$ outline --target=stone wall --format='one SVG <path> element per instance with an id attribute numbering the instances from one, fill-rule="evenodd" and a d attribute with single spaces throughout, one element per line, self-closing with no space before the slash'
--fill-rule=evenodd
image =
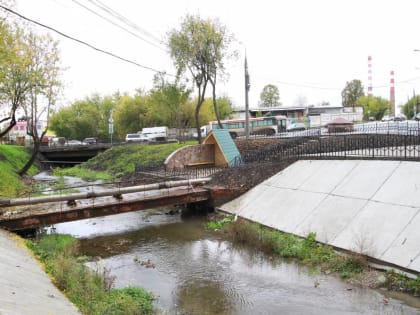
<path id="1" fill-rule="evenodd" d="M 183 167 L 198 165 L 206 163 L 209 164 L 214 164 L 214 144 L 200 144 L 198 145 L 193 145 L 184 147 L 179 149 L 174 152 L 167 158 L 165 162 L 165 166 L 169 169 L 176 168 L 185 168 Z"/>

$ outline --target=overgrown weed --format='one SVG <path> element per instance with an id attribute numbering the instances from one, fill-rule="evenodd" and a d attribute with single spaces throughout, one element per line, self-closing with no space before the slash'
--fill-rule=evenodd
<path id="1" fill-rule="evenodd" d="M 240 219 L 236 221 L 222 219 L 214 223 L 207 225 L 216 227 L 222 230 L 231 241 L 250 244 L 257 249 L 269 254 L 274 253 L 281 257 L 295 259 L 311 267 L 317 266 L 321 270 L 327 270 L 337 272 L 341 277 L 346 278 L 350 277 L 354 274 L 363 272 L 367 266 L 367 261 L 362 255 L 344 255 L 336 253 L 331 246 L 316 242 L 316 233 L 310 233 L 305 239 L 294 235 L 270 229 L 259 224 Z"/>
<path id="2" fill-rule="evenodd" d="M 78 240 L 68 235 L 53 234 L 44 236 L 37 242 L 27 241 L 27 245 L 44 264 L 46 272 L 50 274 L 57 287 L 64 292 L 73 303 L 79 308 L 82 313 L 87 315 L 94 314 L 142 314 L 146 315 L 150 314 L 154 314 L 153 303 L 154 298 L 151 293 L 139 288 L 130 287 L 122 289 L 112 289 L 115 278 L 111 274 L 109 269 L 103 268 L 97 268 L 95 271 L 89 268 L 77 259 L 79 245 Z"/>

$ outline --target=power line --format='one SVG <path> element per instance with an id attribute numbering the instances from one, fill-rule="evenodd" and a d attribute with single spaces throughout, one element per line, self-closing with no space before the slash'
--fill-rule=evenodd
<path id="1" fill-rule="evenodd" d="M 164 71 L 162 71 L 146 66 L 140 64 L 134 61 L 119 56 L 115 54 L 96 47 L 88 43 L 63 33 L 54 28 L 41 23 L 26 17 L 17 12 L 2 5 L 0 7 L 6 11 L 11 13 L 25 20 L 35 24 L 42 27 L 46 28 L 66 38 L 72 40 L 88 47 L 92 49 L 105 54 L 123 61 L 153 72 L 168 75 L 176 77 L 174 75 L 168 74 Z"/>
<path id="2" fill-rule="evenodd" d="M 111 8 L 99 0 L 87 0 L 90 2 L 95 6 L 99 8 L 125 24 L 130 27 L 148 37 L 153 40 L 159 44 L 163 44 L 161 40 L 150 33 L 133 22 L 121 14 Z"/>
<path id="3" fill-rule="evenodd" d="M 88 11 L 97 16 L 103 19 L 109 23 L 121 29 L 139 39 L 161 50 L 166 52 L 166 50 L 150 41 L 142 37 L 126 28 L 116 23 L 110 19 L 102 15 L 88 7 L 76 0 L 72 0 L 72 1 Z"/>

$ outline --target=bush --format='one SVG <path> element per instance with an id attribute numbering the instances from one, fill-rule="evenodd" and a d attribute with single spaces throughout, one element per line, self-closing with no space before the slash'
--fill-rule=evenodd
<path id="1" fill-rule="evenodd" d="M 297 259 L 305 264 L 316 265 L 323 269 L 328 269 L 340 273 L 343 278 L 349 277 L 355 273 L 359 273 L 367 268 L 367 262 L 366 258 L 360 255 L 342 255 L 336 254 L 331 246 L 321 244 L 317 242 L 315 233 L 310 233 L 305 239 L 291 234 L 285 233 L 267 228 L 261 225 L 243 220 L 239 220 L 225 225 L 224 228 L 231 240 L 250 244 L 263 251 L 273 253 L 285 258 L 290 258 Z"/>
<path id="2" fill-rule="evenodd" d="M 330 259 L 329 264 L 331 270 L 340 274 L 342 278 L 347 278 L 351 277 L 355 273 L 360 273 L 367 269 L 368 263 L 366 257 L 359 254 L 341 255 L 336 254 Z"/>
<path id="3" fill-rule="evenodd" d="M 412 294 L 416 296 L 420 296 L 420 277 L 418 276 L 414 279 L 409 278 L 405 275 L 397 272 L 391 269 L 392 270 L 387 271 L 386 276 L 385 287 L 391 290 L 398 291 L 407 292 Z"/>
<path id="4" fill-rule="evenodd" d="M 68 235 L 53 234 L 42 237 L 38 242 L 27 242 L 28 247 L 33 251 L 46 266 L 46 271 L 52 276 L 57 287 L 63 291 L 72 302 L 76 304 L 83 314 L 108 314 L 112 315 L 139 314 L 153 314 L 153 295 L 143 289 L 139 288 L 112 289 L 113 279 L 110 275 L 110 271 L 106 269 L 100 270 L 92 270 L 77 260 L 78 242 L 76 239 Z"/>

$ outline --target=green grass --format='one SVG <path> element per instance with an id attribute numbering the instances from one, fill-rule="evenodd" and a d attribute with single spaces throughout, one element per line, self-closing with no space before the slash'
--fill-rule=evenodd
<path id="1" fill-rule="evenodd" d="M 229 215 L 222 218 L 223 219 L 208 222 L 206 225 L 207 228 L 213 230 L 220 230 L 224 228 L 227 224 L 231 223 L 234 219 L 234 215 Z"/>
<path id="2" fill-rule="evenodd" d="M 78 177 L 87 180 L 95 180 L 100 179 L 107 180 L 120 177 L 134 172 L 143 167 L 162 165 L 168 156 L 174 151 L 187 145 L 197 144 L 196 140 L 181 144 L 173 143 L 154 145 L 133 145 L 115 146 L 103 152 L 86 162 L 72 168 L 64 169 L 58 169 L 54 171 L 54 175 L 63 176 L 65 175 Z"/>
<path id="3" fill-rule="evenodd" d="M 82 179 L 85 181 L 89 181 L 104 180 L 104 181 L 112 179 L 112 175 L 109 174 L 105 172 L 99 171 L 95 171 L 90 169 L 84 168 L 80 165 L 78 165 L 71 168 L 55 168 L 53 171 L 53 175 L 56 176 L 60 177 L 67 176 L 77 177 Z"/>
<path id="4" fill-rule="evenodd" d="M 316 242 L 316 233 L 311 233 L 305 238 L 301 238 L 293 235 L 270 229 L 259 224 L 240 219 L 234 222 L 231 216 L 227 217 L 207 224 L 207 227 L 220 231 L 225 234 L 227 238 L 234 242 L 238 242 L 245 243 L 268 254 L 276 254 L 281 257 L 285 258 L 294 259 L 310 267 L 312 271 L 332 273 L 338 274 L 341 278 L 346 279 L 363 277 L 364 272 L 371 271 L 366 256 L 358 254 L 341 253 L 333 250 L 331 246 Z M 411 294 L 415 296 L 420 296 L 420 274 L 415 278 L 411 278 L 395 270 L 391 270 L 384 273 L 385 282 L 373 284 L 377 287 L 384 287 L 390 290 L 403 292 Z"/>
<path id="5" fill-rule="evenodd" d="M 231 241 L 245 243 L 250 245 L 264 252 L 277 255 L 284 258 L 295 259 L 309 266 L 319 268 L 319 270 L 327 270 L 338 273 L 343 278 L 347 278 L 360 273 L 367 269 L 367 260 L 363 257 L 359 255 L 342 255 L 335 252 L 331 246 L 326 245 L 316 242 L 316 233 L 310 233 L 306 238 L 302 238 L 289 234 L 267 228 L 259 224 L 240 219 L 235 222 L 231 220 L 231 216 L 226 218 L 206 226 L 221 230 Z"/>
<path id="6" fill-rule="evenodd" d="M 77 257 L 79 243 L 78 240 L 68 235 L 53 234 L 44 236 L 37 242 L 27 241 L 26 244 L 44 264 L 46 272 L 50 274 L 57 287 L 65 293 L 68 297 L 79 309 L 84 315 L 103 314 L 123 315 L 140 314 L 154 314 L 153 303 L 154 298 L 152 294 L 141 288 L 129 287 L 122 289 L 112 289 L 114 279 L 110 274 L 110 270 L 105 269 L 101 270 L 92 270 L 85 266 Z"/>
<path id="7" fill-rule="evenodd" d="M 391 270 L 387 271 L 386 276 L 386 280 L 384 286 L 390 290 L 406 292 L 413 294 L 415 296 L 420 296 L 420 275 L 413 279 L 406 276 L 391 269 Z"/>
<path id="8" fill-rule="evenodd" d="M 169 155 L 176 150 L 186 145 L 187 144 L 170 143 L 172 144 L 146 145 L 135 145 L 117 146 L 98 155 L 85 163 L 83 163 L 82 168 L 87 169 L 92 169 L 102 171 L 106 171 L 112 174 L 117 174 L 121 173 L 126 174 L 133 172 L 138 168 L 154 165 L 162 164 Z"/>
<path id="9" fill-rule="evenodd" d="M 21 180 L 20 176 L 17 173 L 24 165 L 30 158 L 30 154 L 25 147 L 20 146 L 6 145 L 0 145 L 0 198 L 10 197 L 14 197 L 24 195 L 28 191 L 28 187 L 25 186 Z M 36 174 L 38 170 L 35 166 L 32 166 L 27 174 L 32 175 Z"/>

